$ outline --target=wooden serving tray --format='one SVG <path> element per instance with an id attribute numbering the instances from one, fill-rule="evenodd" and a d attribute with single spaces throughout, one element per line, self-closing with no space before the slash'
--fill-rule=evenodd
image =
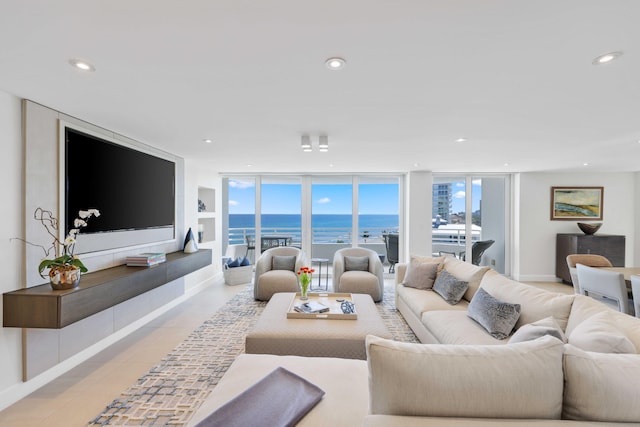
<path id="1" fill-rule="evenodd" d="M 300 300 L 301 294 L 297 292 L 292 299 L 287 314 L 287 319 L 318 319 L 341 320 L 357 320 L 357 305 L 354 309 L 354 313 L 346 314 L 342 312 L 341 303 L 336 300 L 341 299 L 354 303 L 350 293 L 309 293 L 307 301 Z M 304 303 L 310 301 L 314 301 L 329 307 L 330 311 L 322 313 L 304 313 L 295 311 L 294 306 Z"/>

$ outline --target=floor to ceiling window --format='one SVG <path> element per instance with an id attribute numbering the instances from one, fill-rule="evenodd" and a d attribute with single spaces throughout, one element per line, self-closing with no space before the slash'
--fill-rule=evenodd
<path id="1" fill-rule="evenodd" d="M 451 255 L 478 265 L 488 265 L 502 273 L 506 273 L 505 247 L 507 239 L 506 214 L 508 180 L 506 176 L 496 176 L 464 175 L 460 176 L 434 175 L 432 194 L 433 205 L 432 220 L 432 246 L 435 253 Z"/>
<path id="2" fill-rule="evenodd" d="M 260 195 L 260 208 L 259 239 L 261 252 L 271 247 L 284 245 L 301 247 L 302 243 L 302 186 L 300 177 L 282 177 L 269 176 L 261 178 Z"/>
<path id="3" fill-rule="evenodd" d="M 371 248 L 381 255 L 387 255 L 383 235 L 399 231 L 401 181 L 399 176 L 276 176 L 266 175 L 246 178 L 226 178 L 228 197 L 228 244 L 245 244 L 248 235 L 256 241 L 256 254 L 272 245 L 286 244 L 303 248 L 310 258 L 324 258 L 332 260 L 335 251 L 343 247 L 360 246 Z"/>

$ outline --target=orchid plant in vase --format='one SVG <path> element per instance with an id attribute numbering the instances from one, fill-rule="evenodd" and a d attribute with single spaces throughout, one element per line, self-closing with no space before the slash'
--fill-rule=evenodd
<path id="1" fill-rule="evenodd" d="M 94 216 L 99 217 L 100 213 L 97 209 L 79 210 L 78 217 L 74 221 L 73 227 L 62 241 L 58 236 L 58 220 L 54 217 L 52 212 L 38 207 L 34 213 L 34 219 L 42 223 L 47 232 L 53 239 L 51 246 L 48 249 L 40 245 L 34 245 L 42 248 L 47 258 L 53 249 L 57 257 L 52 259 L 46 258 L 41 261 L 38 267 L 39 274 L 44 278 L 43 272 L 49 268 L 48 274 L 51 285 L 54 289 L 69 289 L 75 287 L 79 284 L 80 274 L 88 271 L 82 261 L 74 256 L 74 252 L 76 239 L 82 228 L 86 227 L 88 219 Z"/>
<path id="2" fill-rule="evenodd" d="M 300 283 L 301 293 L 301 300 L 305 300 L 308 299 L 308 294 L 312 277 L 312 273 L 316 272 L 314 269 L 307 267 L 301 267 L 297 273 L 300 277 L 299 279 Z"/>

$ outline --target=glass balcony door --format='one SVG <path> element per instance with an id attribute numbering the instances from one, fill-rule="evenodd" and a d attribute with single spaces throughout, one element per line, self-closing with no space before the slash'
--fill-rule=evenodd
<path id="1" fill-rule="evenodd" d="M 509 181 L 506 176 L 474 176 L 470 175 L 460 176 L 434 175 L 433 180 L 432 245 L 434 253 L 451 255 L 477 265 L 487 265 L 504 274 L 508 274 L 506 258 L 507 224 L 508 189 Z"/>

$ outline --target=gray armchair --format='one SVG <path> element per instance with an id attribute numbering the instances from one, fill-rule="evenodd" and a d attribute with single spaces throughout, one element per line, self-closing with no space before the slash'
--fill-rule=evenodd
<path id="1" fill-rule="evenodd" d="M 364 248 L 346 248 L 336 251 L 334 256 L 333 267 L 333 277 L 334 291 L 340 293 L 354 293 L 369 294 L 375 302 L 382 301 L 384 292 L 384 283 L 383 268 L 380 258 L 376 252 L 372 250 Z"/>
<path id="2" fill-rule="evenodd" d="M 280 292 L 299 292 L 297 270 L 306 264 L 306 259 L 302 250 L 294 247 L 283 247 L 270 248 L 261 254 L 255 265 L 254 296 L 255 300 L 269 301 L 273 294 Z"/>

